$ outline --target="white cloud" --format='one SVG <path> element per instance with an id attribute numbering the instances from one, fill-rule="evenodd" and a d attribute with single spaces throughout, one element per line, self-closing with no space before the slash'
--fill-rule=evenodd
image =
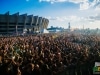
<path id="1" fill-rule="evenodd" d="M 67 17 L 45 17 L 48 18 L 50 20 L 62 21 L 68 20 L 67 19 Z"/>
<path id="2" fill-rule="evenodd" d="M 88 0 L 69 0 L 69 2 L 76 3 L 81 4 L 79 3 L 88 2 Z"/>
<path id="3" fill-rule="evenodd" d="M 100 14 L 98 14 L 94 16 L 82 17 L 74 15 L 68 16 L 52 17 L 48 16 L 50 17 L 45 17 L 49 19 L 50 23 L 50 25 L 56 26 L 60 26 L 66 28 L 67 28 L 68 24 L 69 21 L 71 23 L 71 27 L 74 28 L 82 28 L 84 24 L 85 29 L 86 28 L 92 28 L 92 29 L 96 28 L 100 28 Z"/>
<path id="4" fill-rule="evenodd" d="M 95 7 L 97 4 L 100 5 L 100 0 L 95 0 L 91 2 L 88 0 L 39 0 L 39 2 L 51 2 L 49 3 L 53 4 L 57 2 L 69 2 L 77 4 L 79 4 L 80 8 L 80 10 L 84 10 L 88 9 L 92 7 Z M 96 7 L 96 9 L 97 9 L 97 8 Z"/>
<path id="5" fill-rule="evenodd" d="M 90 8 L 89 3 L 87 2 L 83 2 L 85 3 L 81 3 L 80 6 L 80 10 L 85 10 Z"/>
<path id="6" fill-rule="evenodd" d="M 54 20 L 57 21 L 61 22 L 68 21 L 77 21 L 75 22 L 82 20 L 80 19 L 84 19 L 82 18 L 77 16 L 71 15 L 72 16 L 68 16 L 56 17 L 45 17 L 52 21 Z"/>
<path id="7" fill-rule="evenodd" d="M 91 2 L 91 6 L 96 6 L 94 5 L 100 4 L 100 0 L 93 0 L 95 1 Z"/>
<path id="8" fill-rule="evenodd" d="M 39 2 L 50 2 L 52 4 L 56 2 L 65 2 L 69 0 L 39 0 Z"/>
<path id="9" fill-rule="evenodd" d="M 100 13 L 96 14 L 95 16 L 91 16 L 89 17 L 91 20 L 100 21 Z"/>
<path id="10" fill-rule="evenodd" d="M 68 2 L 79 3 L 89 1 L 87 0 L 39 0 L 39 2 L 55 2 L 53 3 L 58 2 Z"/>
<path id="11" fill-rule="evenodd" d="M 79 4 L 80 8 L 80 10 L 85 10 L 90 8 L 90 2 L 87 0 L 70 0 L 68 1 L 74 3 Z"/>
<path id="12" fill-rule="evenodd" d="M 51 2 L 53 0 L 39 0 L 39 2 Z"/>
<path id="13" fill-rule="evenodd" d="M 88 23 L 88 27 L 93 29 L 98 28 L 100 29 L 100 21 L 96 21 L 94 22 L 90 22 Z"/>
<path id="14" fill-rule="evenodd" d="M 100 4 L 98 5 L 97 5 L 95 9 L 96 11 L 100 11 Z"/>

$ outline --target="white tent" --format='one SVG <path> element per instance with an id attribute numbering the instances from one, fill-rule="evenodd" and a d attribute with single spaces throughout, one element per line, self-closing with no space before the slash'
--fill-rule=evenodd
<path id="1" fill-rule="evenodd" d="M 49 33 L 49 31 L 45 29 L 44 30 L 43 28 L 42 33 Z"/>

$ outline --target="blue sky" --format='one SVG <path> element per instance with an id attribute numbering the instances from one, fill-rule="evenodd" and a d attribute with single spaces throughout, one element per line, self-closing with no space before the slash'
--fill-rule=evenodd
<path id="1" fill-rule="evenodd" d="M 40 16 L 45 17 L 49 19 L 49 25 L 48 27 L 52 26 L 61 27 L 67 28 L 68 26 L 68 22 L 70 22 L 72 28 L 82 28 L 84 24 L 85 29 L 86 28 L 92 28 L 92 29 L 96 28 L 100 28 L 100 0 L 0 0 L 0 14 L 3 14 L 7 12 L 8 10 L 10 13 L 11 14 L 15 14 L 13 13 L 19 12 L 20 14 L 24 14 L 26 13 L 30 15 L 31 14 Z"/>

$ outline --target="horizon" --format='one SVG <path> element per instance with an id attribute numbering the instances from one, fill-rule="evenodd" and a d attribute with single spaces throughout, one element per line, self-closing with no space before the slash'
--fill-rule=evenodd
<path id="1" fill-rule="evenodd" d="M 83 28 L 83 24 L 85 29 L 87 28 L 94 29 L 99 28 L 100 30 L 100 0 L 13 0 L 15 1 L 9 0 L 10 1 L 4 0 L 0 0 L 1 1 L 0 4 L 0 10 L 1 8 L 0 14 L 3 14 L 7 12 L 8 10 L 10 13 L 11 14 L 15 14 L 13 13 L 19 12 L 19 14 L 24 14 L 26 13 L 30 15 L 36 15 L 47 18 L 48 20 L 49 18 L 49 23 L 48 28 L 52 26 L 55 27 L 61 27 L 66 29 L 67 27 L 68 29 L 68 23 L 70 22 L 71 27 L 74 28 Z"/>

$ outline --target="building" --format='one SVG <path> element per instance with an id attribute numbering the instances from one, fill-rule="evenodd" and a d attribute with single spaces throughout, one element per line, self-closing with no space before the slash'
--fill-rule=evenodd
<path id="1" fill-rule="evenodd" d="M 47 29 L 47 28 L 49 21 L 48 19 L 42 17 L 30 15 L 25 14 L 19 15 L 19 12 L 14 14 L 10 15 L 8 11 L 7 13 L 3 14 L 0 14 L 0 34 L 4 35 L 8 34 L 9 35 L 15 34 L 30 33 L 34 33 L 38 32 L 43 33 L 41 32 L 43 29 Z"/>
<path id="2" fill-rule="evenodd" d="M 51 26 L 51 28 L 46 29 L 51 33 L 63 32 L 64 30 L 64 28 L 60 27 L 55 27 Z"/>
<path id="3" fill-rule="evenodd" d="M 68 30 L 70 31 L 71 30 L 70 21 L 68 24 Z"/>

